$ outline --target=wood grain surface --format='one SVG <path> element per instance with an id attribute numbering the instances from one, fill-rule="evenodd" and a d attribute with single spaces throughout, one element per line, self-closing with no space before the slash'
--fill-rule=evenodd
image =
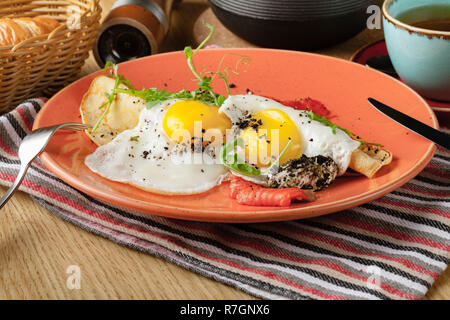
<path id="1" fill-rule="evenodd" d="M 18 191 L 0 213 L 0 299 L 256 299 L 239 290 L 201 276 L 161 259 L 127 248 L 83 230 L 72 224 L 63 220 L 36 204 L 24 193 Z M 163 51 L 181 50 L 186 45 L 192 45 L 202 37 L 198 25 L 199 17 L 216 25 L 217 29 L 215 41 L 224 46 L 238 46 L 240 39 L 232 41 L 234 36 L 221 26 L 208 9 L 207 0 L 187 0 L 177 5 L 172 15 L 172 25 L 168 36 L 162 47 Z M 365 31 L 353 39 L 333 48 L 321 52 L 347 59 L 357 48 L 370 40 L 382 37 L 379 31 Z M 450 299 L 450 269 L 447 270 L 426 295 L 426 299 Z M 69 275 L 66 271 L 72 265 L 79 266 L 81 273 L 80 289 L 68 289 L 67 282 Z M 83 69 L 81 76 L 99 69 L 91 56 Z M 104 14 L 108 11 L 114 0 L 102 0 Z M 228 42 L 220 41 L 220 36 Z M 6 188 L 0 188 L 0 192 L 4 192 Z"/>

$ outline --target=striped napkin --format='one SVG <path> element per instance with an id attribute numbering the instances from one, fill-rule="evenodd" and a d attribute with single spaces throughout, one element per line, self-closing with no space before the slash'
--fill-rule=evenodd
<path id="1" fill-rule="evenodd" d="M 119 208 L 93 198 L 69 186 L 49 172 L 39 160 L 30 168 L 21 188 L 40 204 L 58 216 L 79 226 L 84 229 L 126 246 L 158 256 L 193 271 L 265 299 L 420 299 L 446 268 L 450 258 L 450 151 L 439 149 L 427 168 L 413 180 L 397 190 L 379 199 L 350 210 L 312 219 L 274 223 L 238 224 L 202 223 L 169 219 Z M 18 172 L 19 162 L 16 153 L 21 140 L 30 130 L 34 118 L 45 101 L 40 99 L 26 101 L 10 113 L 0 117 L 0 183 L 10 187 Z"/>

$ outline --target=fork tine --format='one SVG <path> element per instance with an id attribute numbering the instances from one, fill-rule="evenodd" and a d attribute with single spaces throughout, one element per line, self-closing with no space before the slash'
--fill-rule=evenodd
<path id="1" fill-rule="evenodd" d="M 82 131 L 89 128 L 87 127 L 89 126 L 67 126 L 61 129 L 63 129 L 77 131 Z"/>
<path id="2" fill-rule="evenodd" d="M 82 131 L 86 129 L 90 128 L 90 126 L 80 123 L 70 123 L 63 127 L 60 128 L 62 129 L 78 131 Z"/>

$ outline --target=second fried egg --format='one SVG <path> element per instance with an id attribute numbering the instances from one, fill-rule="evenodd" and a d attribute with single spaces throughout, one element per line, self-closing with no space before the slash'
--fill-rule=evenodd
<path id="1" fill-rule="evenodd" d="M 244 140 L 246 161 L 259 168 L 268 167 L 284 149 L 284 155 L 279 159 L 279 163 L 283 164 L 291 160 L 300 158 L 304 153 L 308 158 L 320 155 L 331 158 L 337 164 L 340 176 L 347 170 L 351 157 L 352 152 L 359 147 L 360 143 L 352 139 L 343 131 L 337 128 L 335 134 L 332 129 L 319 121 L 311 120 L 308 116 L 306 111 L 293 109 L 268 98 L 254 95 L 236 95 L 228 97 L 219 110 L 230 118 L 233 124 L 232 130 L 235 137 L 240 137 Z"/>

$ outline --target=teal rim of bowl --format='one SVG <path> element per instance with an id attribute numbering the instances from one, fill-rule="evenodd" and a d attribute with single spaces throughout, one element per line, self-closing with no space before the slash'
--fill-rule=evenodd
<path id="1" fill-rule="evenodd" d="M 397 26 L 407 30 L 407 31 L 422 34 L 429 36 L 443 37 L 445 40 L 450 39 L 450 32 L 444 31 L 440 31 L 434 30 L 415 27 L 407 24 L 393 17 L 388 11 L 388 7 L 393 3 L 396 1 L 401 1 L 399 0 L 386 0 L 383 4 L 382 9 L 383 15 L 386 20 Z"/>

